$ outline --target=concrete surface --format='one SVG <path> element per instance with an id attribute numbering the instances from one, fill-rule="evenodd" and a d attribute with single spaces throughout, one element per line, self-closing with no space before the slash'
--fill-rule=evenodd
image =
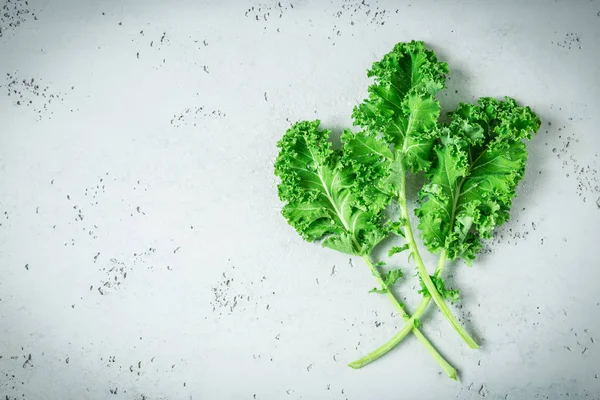
<path id="1" fill-rule="evenodd" d="M 222 2 L 3 0 L 0 29 L 0 399 L 381 399 L 600 399 L 600 306 L 598 257 L 600 253 L 600 135 L 600 1 L 442 2 L 310 1 Z M 275 145 L 292 120 L 320 118 L 325 126 L 336 129 L 349 125 L 351 108 L 366 95 L 366 68 L 399 41 L 426 40 L 451 67 L 449 87 L 441 98 L 445 110 L 476 97 L 509 95 L 532 107 L 544 120 L 540 133 L 530 144 L 530 162 L 508 225 L 500 229 L 471 270 L 459 263 L 448 268 L 451 283 L 462 290 L 464 300 L 456 312 L 484 347 L 470 351 L 432 307 L 423 330 L 462 375 L 459 383 L 447 379 L 412 336 L 384 358 L 358 372 L 345 364 L 384 342 L 402 324 L 384 297 L 367 293 L 374 281 L 361 261 L 303 242 L 281 217 L 272 165 L 277 152 Z M 412 277 L 397 287 L 412 311 L 417 299 Z M 404 259 L 396 262 L 410 272 Z"/>

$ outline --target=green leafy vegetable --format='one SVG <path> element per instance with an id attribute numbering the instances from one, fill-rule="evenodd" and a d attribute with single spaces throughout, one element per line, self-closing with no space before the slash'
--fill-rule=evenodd
<path id="1" fill-rule="evenodd" d="M 461 258 L 470 266 L 481 247 L 481 240 L 490 238 L 494 229 L 508 220 L 517 185 L 524 175 L 527 153 L 524 142 L 539 129 L 540 121 L 530 108 L 520 106 L 512 99 L 481 98 L 477 104 L 461 104 L 452 112 L 448 123 L 439 124 L 440 105 L 434 96 L 444 88 L 448 67 L 420 42 L 398 44 L 367 72 L 375 80 L 368 88 L 368 98 L 354 108 L 352 115 L 355 125 L 362 129 L 356 133 L 346 129 L 341 136 L 341 149 L 332 149 L 330 131 L 319 129 L 320 121 L 302 121 L 293 125 L 278 143 L 280 152 L 275 163 L 275 173 L 281 180 L 278 189 L 280 199 L 285 203 L 282 213 L 289 223 L 304 239 L 347 254 L 362 257 L 379 286 L 369 292 L 386 294 L 406 323 L 386 344 L 349 365 L 357 369 L 386 354 L 412 332 L 450 378 L 456 379 L 456 371 L 435 349 L 421 331 L 421 318 L 431 300 L 470 347 L 477 348 L 477 343 L 458 322 L 445 301 L 460 301 L 458 289 L 448 289 L 442 275 L 447 261 Z M 423 298 L 411 317 L 389 289 L 404 275 L 398 268 L 383 273 L 379 270 L 386 263 L 371 260 L 375 248 L 390 234 L 402 238 L 405 243 L 388 248 L 388 257 L 407 250 L 415 265 Z M 406 198 L 406 175 L 421 171 L 425 173 L 426 181 L 419 192 L 419 204 L 415 211 L 423 243 L 430 252 L 440 254 L 434 274 L 428 273 L 415 240 Z"/>
<path id="2" fill-rule="evenodd" d="M 363 186 L 357 184 L 355 170 L 342 162 L 342 156 L 339 151 L 334 151 L 329 140 L 330 131 L 319 129 L 320 121 L 300 121 L 289 128 L 278 144 L 280 151 L 275 163 L 275 173 L 281 180 L 278 189 L 280 199 L 285 202 L 282 213 L 289 223 L 306 240 L 312 242 L 320 241 L 324 246 L 349 254 L 362 256 L 381 288 L 374 290 L 386 294 L 404 319 L 410 318 L 402 306 L 388 288 L 402 276 L 401 270 L 393 270 L 383 275 L 377 270 L 382 264 L 372 263 L 369 256 L 375 246 L 392 231 L 397 229 L 393 223 L 386 223 L 383 219 L 384 204 L 380 201 L 369 201 Z M 410 329 L 450 378 L 456 379 L 456 371 L 437 351 L 418 329 Z"/>
<path id="3" fill-rule="evenodd" d="M 493 228 L 507 221 L 512 201 L 516 195 L 516 186 L 524 175 L 527 153 L 523 140 L 529 139 L 539 128 L 541 120 L 527 107 L 518 106 L 513 99 L 507 98 L 503 101 L 483 97 L 476 105 L 460 104 L 455 112 L 451 113 L 451 122 L 440 128 L 441 135 L 435 148 L 435 157 L 430 168 L 426 173 L 428 181 L 421 190 L 422 205 L 416 210 L 424 243 L 430 251 L 441 253 L 432 279 L 438 292 L 451 300 L 458 300 L 458 291 L 447 290 L 441 276 L 447 260 L 461 257 L 470 265 L 481 247 L 481 239 L 490 238 Z M 406 336 L 408 328 L 404 327 L 386 343 L 366 356 L 350 364 L 353 368 L 360 367 L 378 358 L 399 343 Z M 432 298 L 430 288 L 422 281 L 421 292 L 425 296 L 410 319 L 416 320 L 421 317 Z"/>

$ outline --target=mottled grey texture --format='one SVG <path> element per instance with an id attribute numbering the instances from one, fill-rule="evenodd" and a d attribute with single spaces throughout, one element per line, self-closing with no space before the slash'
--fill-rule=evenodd
<path id="1" fill-rule="evenodd" d="M 420 2 L 406 3 L 366 1 L 174 2 L 160 1 L 0 0 L 0 53 L 0 399 L 341 399 L 600 399 L 600 306 L 598 258 L 600 254 L 600 134 L 600 1 Z M 469 350 L 432 306 L 423 330 L 461 374 L 460 382 L 449 381 L 412 336 L 378 362 L 356 372 L 345 364 L 386 341 L 402 323 L 384 297 L 366 293 L 375 283 L 361 261 L 303 242 L 281 217 L 273 169 L 275 145 L 292 120 L 319 118 L 333 130 L 349 125 L 351 108 L 366 94 L 366 68 L 400 40 L 425 40 L 451 68 L 449 87 L 441 98 L 444 109 L 479 96 L 511 96 L 533 108 L 544 121 L 540 133 L 530 144 L 530 161 L 508 224 L 500 230 L 471 269 L 457 263 L 447 268 L 450 283 L 462 289 L 464 300 L 456 312 L 482 344 L 482 350 Z M 397 286 L 412 310 L 417 301 L 412 278 Z M 395 260 L 406 268 L 405 258 Z"/>

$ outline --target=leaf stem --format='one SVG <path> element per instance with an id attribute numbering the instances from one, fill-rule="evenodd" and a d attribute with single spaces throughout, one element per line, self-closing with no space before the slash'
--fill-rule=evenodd
<path id="1" fill-rule="evenodd" d="M 349 364 L 352 368 L 359 368 L 376 360 L 388 352 L 401 342 L 408 333 L 413 326 L 414 328 L 414 320 L 421 317 L 429 304 L 431 300 L 431 297 L 423 297 L 412 317 L 406 322 L 405 326 L 383 345 L 365 356 Z M 436 275 L 441 275 L 446 265 L 447 255 L 445 250 L 442 249 L 435 272 Z"/>
<path id="2" fill-rule="evenodd" d="M 388 297 L 398 311 L 401 317 L 406 321 L 412 321 L 412 324 L 406 324 L 406 332 L 404 336 L 411 330 L 438 364 L 450 378 L 456 380 L 457 378 L 457 370 L 449 364 L 439 353 L 431 343 L 415 325 L 415 318 L 411 318 L 402 305 L 396 298 L 384 281 L 381 274 L 376 266 L 372 262 L 368 256 L 364 254 L 363 259 L 371 271 L 377 281 L 386 292 L 387 297 Z M 353 368 L 360 368 L 391 350 L 393 346 L 388 349 L 382 349 L 373 360 L 360 360 L 349 365 Z"/>
<path id="3" fill-rule="evenodd" d="M 414 327 L 415 319 L 419 319 L 425 311 L 430 298 L 424 298 L 421 302 L 413 315 L 406 323 L 390 340 L 380 347 L 367 355 L 349 364 L 350 367 L 358 369 L 376 360 L 394 348 L 397 344 L 401 342 L 404 338 Z"/>
<path id="4" fill-rule="evenodd" d="M 401 180 L 400 191 L 398 199 L 401 217 L 403 220 L 405 237 L 408 243 L 417 267 L 417 272 L 424 283 L 430 295 L 444 316 L 467 344 L 471 348 L 476 349 L 480 347 L 476 342 L 461 325 L 451 311 L 447 305 L 431 279 L 423 262 L 416 244 L 411 227 L 406 201 L 405 190 L 405 174 L 401 174 Z M 443 253 L 445 260 L 445 250 Z"/>

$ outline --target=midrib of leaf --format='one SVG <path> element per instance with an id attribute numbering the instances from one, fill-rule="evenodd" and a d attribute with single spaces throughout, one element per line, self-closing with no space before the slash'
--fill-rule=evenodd
<path id="1" fill-rule="evenodd" d="M 412 112 L 409 118 L 406 131 L 404 131 L 404 140 L 402 150 L 403 154 L 407 149 L 408 138 L 408 134 L 412 127 Z M 404 95 L 403 100 L 413 86 L 414 82 L 414 76 L 416 72 L 415 69 L 415 65 L 411 52 L 411 72 L 409 76 L 410 82 L 408 89 Z M 392 79 L 390 79 L 390 86 L 398 92 L 402 92 L 394 83 Z M 399 125 L 392 119 L 392 125 L 397 128 L 398 131 L 401 132 L 403 131 Z M 401 104 L 397 105 L 393 102 L 389 100 L 386 100 L 390 103 L 394 105 L 400 112 L 402 108 Z"/>
<path id="2" fill-rule="evenodd" d="M 406 130 L 404 139 L 403 148 L 402 152 L 404 153 L 408 150 L 407 148 L 409 133 L 412 129 L 413 121 L 413 115 L 414 111 L 410 113 Z M 406 96 L 410 90 L 414 85 L 415 80 L 415 76 L 417 73 L 418 68 L 415 68 L 415 64 L 412 52 L 411 55 L 411 73 L 410 78 L 411 82 L 410 83 L 409 89 L 405 95 Z"/>
<path id="3" fill-rule="evenodd" d="M 413 58 L 414 54 L 412 52 L 411 55 L 411 73 L 410 80 L 411 78 L 411 83 L 410 87 L 412 88 L 416 79 L 415 78 L 416 73 L 417 75 L 418 68 L 415 67 L 415 59 Z"/>
<path id="4" fill-rule="evenodd" d="M 456 191 L 454 196 L 452 209 L 451 214 L 449 230 L 448 232 L 451 233 L 454 227 L 456 210 L 458 203 L 459 198 L 465 193 L 461 191 L 462 186 L 467 178 L 470 174 L 476 168 L 472 169 L 472 166 L 476 164 L 479 159 L 489 150 L 485 149 L 473 162 L 470 162 L 467 172 L 456 187 Z M 447 169 L 446 167 L 446 174 L 448 178 L 448 182 L 450 182 Z M 474 185 L 470 190 L 478 185 Z M 469 151 L 469 159 L 470 157 L 470 149 Z M 451 190 L 450 185 L 449 188 Z"/>
<path id="5" fill-rule="evenodd" d="M 322 171 L 322 167 L 318 162 L 317 164 L 316 158 L 314 154 L 311 149 L 307 146 L 310 153 L 311 157 L 314 162 L 316 166 L 316 173 L 319 178 L 323 188 L 326 196 L 333 208 L 338 218 L 346 230 L 350 231 L 349 226 L 345 220 L 345 219 L 340 211 L 337 206 L 336 203 L 332 197 L 328 187 L 323 177 Z M 336 171 L 334 177 L 333 175 L 332 180 L 340 173 Z M 347 201 L 348 197 L 346 197 L 343 204 Z"/>
<path id="6" fill-rule="evenodd" d="M 459 184 L 457 185 L 456 190 L 456 194 L 453 199 L 453 204 L 451 212 L 450 224 L 448 233 L 450 234 L 454 228 L 455 216 L 458 200 L 460 197 L 460 190 L 462 186 L 462 185 L 466 179 L 466 176 L 461 179 L 461 180 Z"/>
<path id="7" fill-rule="evenodd" d="M 407 127 L 405 132 L 403 145 L 402 150 L 402 151 L 404 154 L 407 150 L 407 148 L 409 133 L 411 131 L 413 122 L 413 116 L 412 118 L 413 112 L 411 112 L 409 116 Z"/>

